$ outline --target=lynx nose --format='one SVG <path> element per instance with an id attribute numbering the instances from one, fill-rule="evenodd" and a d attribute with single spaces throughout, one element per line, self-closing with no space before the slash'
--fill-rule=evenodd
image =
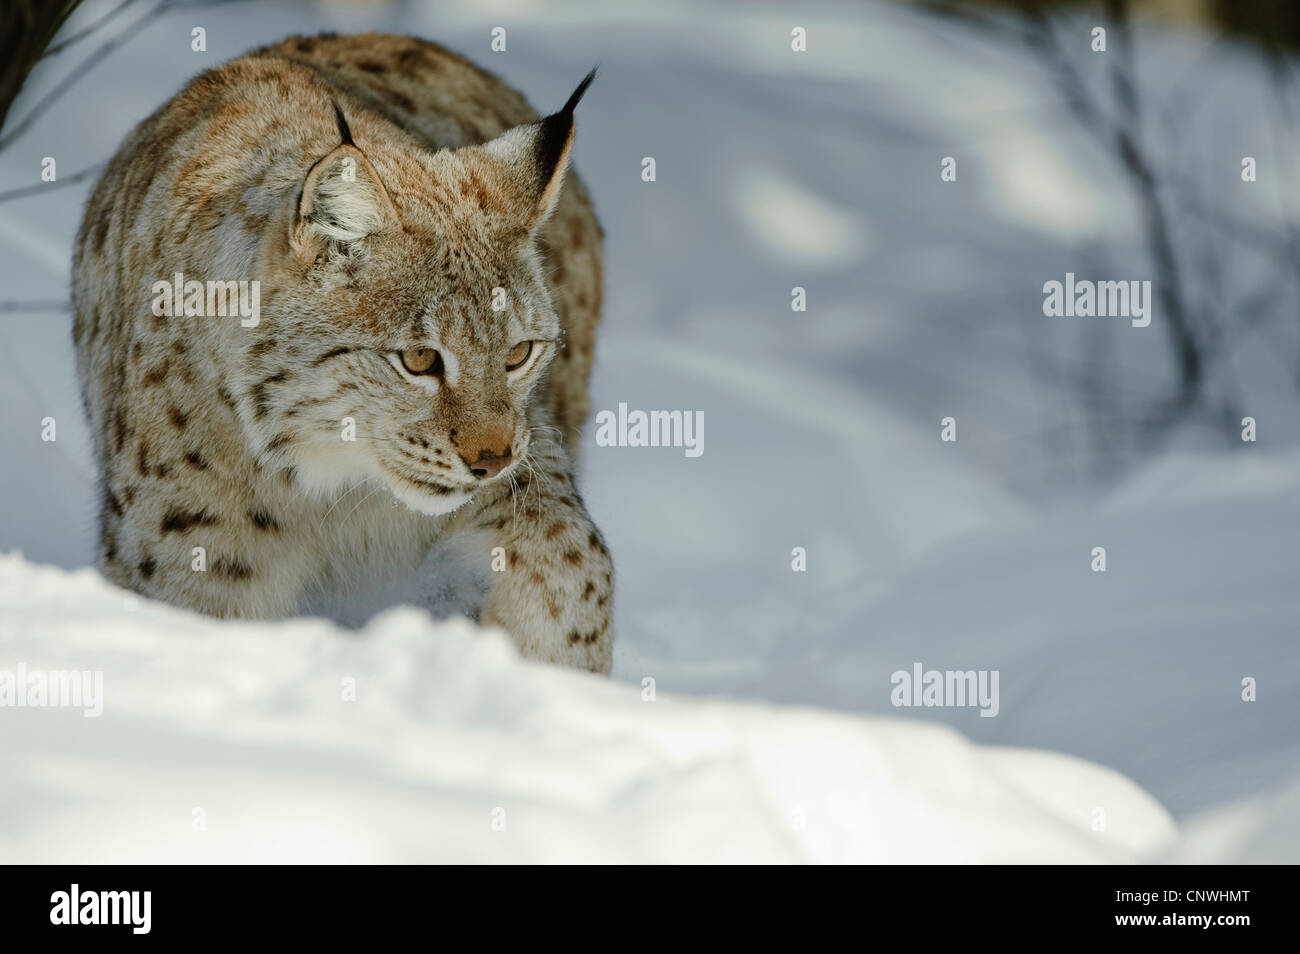
<path id="1" fill-rule="evenodd" d="M 511 449 L 508 445 L 502 453 L 498 453 L 486 448 L 479 450 L 477 459 L 472 460 L 468 454 L 462 454 L 462 459 L 470 469 L 472 474 L 479 479 L 485 479 L 496 476 L 512 462 Z"/>
<path id="2" fill-rule="evenodd" d="M 476 479 L 483 480 L 495 477 L 512 463 L 512 450 L 516 421 L 512 413 L 452 429 L 449 435 L 459 456 Z"/>

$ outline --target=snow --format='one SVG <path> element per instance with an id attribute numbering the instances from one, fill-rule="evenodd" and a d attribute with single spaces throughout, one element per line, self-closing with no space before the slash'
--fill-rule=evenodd
<path id="1" fill-rule="evenodd" d="M 889 719 L 861 719 L 812 710 L 659 694 L 647 702 L 640 686 L 518 662 L 502 634 L 477 635 L 465 621 L 432 624 L 414 609 L 392 610 L 353 638 L 320 621 L 224 624 L 156 604 L 127 608 L 124 596 L 91 573 L 33 567 L 10 555 L 0 562 L 0 603 L 6 610 L 5 651 L 34 669 L 103 671 L 104 713 L 91 720 L 72 710 L 6 709 L 0 731 L 7 768 L 0 856 L 14 862 L 443 861 L 670 861 L 690 857 L 732 861 L 1017 861 L 1043 857 L 1084 862 L 1130 861 L 1169 842 L 1173 821 L 1154 800 L 1116 773 L 1060 755 L 972 745 L 952 730 Z M 1092 832 L 1090 811 L 1099 804 L 1109 811 L 1106 831 Z M 355 701 L 343 701 L 344 679 L 355 680 Z"/>
<path id="2" fill-rule="evenodd" d="M 1283 787 L 1206 813 L 1191 823 L 1175 847 L 1162 857 L 1170 863 L 1193 864 L 1294 864 L 1300 844 L 1300 775 L 1296 775 Z"/>
<path id="3" fill-rule="evenodd" d="M 1039 289 L 1094 253 L 1124 266 L 1143 257 L 1131 206 L 1103 149 L 1070 123 L 1024 53 L 889 4 L 808 6 L 809 54 L 790 55 L 788 14 L 719 4 L 545 7 L 527 3 L 356 10 L 277 3 L 158 16 L 0 156 L 0 178 L 31 183 L 43 155 L 57 156 L 61 178 L 107 157 L 127 130 L 191 73 L 289 32 L 381 28 L 423 33 L 487 63 L 544 108 L 600 60 L 600 78 L 581 108 L 575 157 L 607 228 L 607 309 L 593 385 L 593 406 L 703 410 L 706 452 L 583 445 L 583 495 L 611 544 L 618 570 L 616 655 L 612 681 L 520 662 L 500 636 L 395 603 L 445 612 L 460 599 L 445 552 L 381 591 L 315 610 L 333 618 L 265 624 L 219 622 L 122 594 L 93 572 L 93 474 L 65 313 L 0 313 L 0 670 L 102 670 L 105 713 L 0 707 L 0 859 L 7 861 L 1300 861 L 1300 654 L 1295 529 L 1300 513 L 1300 427 L 1286 337 L 1242 347 L 1237 374 L 1261 441 L 1230 449 L 1182 431 L 1116 485 L 1093 478 L 1082 446 L 1053 439 L 1078 397 L 1034 370 L 1034 348 L 1068 356 L 1091 334 L 1108 335 L 1125 365 L 1159 372 L 1161 352 L 1135 329 L 1044 325 Z M 87 184 L 0 204 L 0 300 L 64 297 L 69 253 Z M 1230 171 L 1274 121 L 1252 95 L 1261 66 L 1229 45 L 1198 88 L 1200 114 Z M 892 706 L 891 673 L 925 669 L 999 671 L 999 711 Z M 1160 84 L 1195 62 L 1205 38 L 1153 31 Z M 1300 221 L 1272 177 L 1239 204 L 1241 216 Z M 13 113 L 19 116 L 62 75 L 58 67 L 36 75 Z M 938 157 L 961 157 L 961 189 L 939 188 Z M 506 24 L 510 51 L 490 60 L 488 28 Z M 194 17 L 208 29 L 209 53 L 189 51 Z M 940 417 L 959 418 L 957 443 L 938 441 Z M 642 156 L 657 157 L 658 182 L 639 181 Z M 807 287 L 809 311 L 789 311 L 794 285 Z M 808 572 L 791 572 L 792 548 L 806 549 Z M 1107 572 L 1090 570 L 1095 546 L 1107 547 Z M 57 419 L 57 442 L 39 439 L 44 417 Z M 1258 700 L 1244 702 L 1242 679 L 1257 680 Z"/>

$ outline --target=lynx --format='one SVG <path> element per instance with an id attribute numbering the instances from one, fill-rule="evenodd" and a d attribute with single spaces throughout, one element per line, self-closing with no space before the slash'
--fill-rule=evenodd
<path id="1" fill-rule="evenodd" d="M 454 538 L 486 571 L 481 620 L 504 628 L 526 656 L 606 673 L 611 664 L 613 564 L 575 486 L 576 450 L 588 408 L 587 387 L 601 305 L 601 232 L 583 184 L 566 172 L 575 130 L 574 110 L 593 76 L 586 77 L 561 110 L 540 120 L 516 91 L 464 59 L 428 41 L 385 35 L 291 37 L 200 75 L 131 133 L 110 163 L 88 203 L 73 262 L 74 341 L 100 472 L 99 562 L 109 579 L 140 594 L 220 617 L 278 618 L 302 611 L 309 598 L 420 565 L 435 544 Z"/>

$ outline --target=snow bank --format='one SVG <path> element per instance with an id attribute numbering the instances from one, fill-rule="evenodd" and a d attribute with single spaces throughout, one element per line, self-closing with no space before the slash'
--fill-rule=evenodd
<path id="1" fill-rule="evenodd" d="M 462 622 L 434 623 L 414 609 L 391 610 L 357 635 L 313 619 L 282 624 L 222 623 L 125 595 L 89 571 L 67 572 L 0 557 L 0 670 L 101 670 L 104 682 L 103 714 L 93 719 L 69 708 L 0 708 L 0 751 L 6 753 L 0 855 L 5 862 L 470 861 L 987 861 L 1126 862 L 1170 844 L 1173 822 L 1154 800 L 1118 774 L 1066 756 L 972 745 L 953 730 L 894 719 L 860 718 L 805 709 L 660 696 L 648 702 L 643 688 L 521 662 L 502 637 Z M 344 701 L 345 680 L 355 680 L 355 701 Z M 1096 809 L 1105 811 L 1105 830 L 1093 831 Z"/>
<path id="2" fill-rule="evenodd" d="M 1272 791 L 1203 813 L 1189 822 L 1184 836 L 1162 860 L 1172 863 L 1205 864 L 1295 864 L 1300 855 L 1300 772 L 1286 784 Z"/>

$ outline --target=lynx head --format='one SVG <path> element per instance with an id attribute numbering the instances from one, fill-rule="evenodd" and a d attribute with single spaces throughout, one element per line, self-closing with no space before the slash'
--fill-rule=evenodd
<path id="1" fill-rule="evenodd" d="M 536 123 L 518 126 L 483 144 L 429 152 L 403 136 L 368 134 L 358 145 L 341 109 L 336 107 L 341 143 L 311 167 L 275 241 L 264 242 L 260 270 L 273 276 L 271 293 L 264 291 L 261 339 L 275 338 L 276 345 L 249 344 L 240 370 L 251 392 L 252 410 L 245 417 L 267 463 L 293 468 L 303 488 L 323 494 L 362 481 L 380 482 L 410 508 L 427 513 L 445 513 L 464 503 L 485 482 L 508 480 L 529 453 L 529 399 L 563 342 L 535 240 L 559 196 L 574 135 L 574 108 L 594 76 L 592 71 L 560 111 Z"/>

